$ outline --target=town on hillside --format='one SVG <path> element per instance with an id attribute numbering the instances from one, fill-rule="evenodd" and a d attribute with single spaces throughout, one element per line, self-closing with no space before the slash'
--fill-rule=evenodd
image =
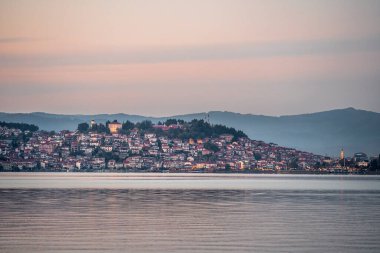
<path id="1" fill-rule="evenodd" d="M 37 126 L 20 123 L 10 123 L 0 122 L 0 171 L 77 171 L 84 172 L 101 171 L 124 172 L 173 172 L 268 173 L 353 173 L 357 174 L 378 173 L 380 169 L 379 157 L 370 159 L 363 153 L 357 153 L 351 158 L 345 157 L 343 149 L 337 158 L 327 157 L 280 146 L 276 144 L 250 139 L 241 131 L 221 125 L 213 125 L 203 120 L 193 120 L 189 122 L 173 119 L 155 124 L 149 121 L 134 123 L 129 121 L 122 123 L 115 121 L 102 124 L 94 121 L 79 124 L 77 130 L 71 131 L 50 132 L 39 130 Z"/>

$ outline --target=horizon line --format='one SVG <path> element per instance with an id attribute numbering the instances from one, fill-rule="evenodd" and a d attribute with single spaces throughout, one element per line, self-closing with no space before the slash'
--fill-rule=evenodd
<path id="1" fill-rule="evenodd" d="M 226 113 L 230 113 L 248 116 L 250 115 L 255 116 L 278 117 L 297 116 L 304 115 L 321 113 L 335 111 L 344 110 L 348 110 L 363 111 L 375 113 L 380 113 L 380 112 L 362 109 L 360 109 L 353 107 L 346 107 L 342 108 L 336 108 L 319 111 L 295 114 L 271 115 L 260 114 L 250 113 L 243 113 L 231 111 L 224 110 L 215 110 L 199 112 L 185 113 L 179 114 L 155 116 L 139 114 L 134 114 L 122 112 L 108 113 L 69 113 L 61 113 L 37 111 L 27 112 L 9 112 L 1 111 L 0 113 L 11 114 L 48 114 L 52 115 L 71 116 L 87 116 L 108 115 L 115 115 L 119 114 L 124 115 L 141 117 L 150 118 L 165 118 L 185 116 L 191 115 L 202 114 L 206 114 L 218 112 Z"/>

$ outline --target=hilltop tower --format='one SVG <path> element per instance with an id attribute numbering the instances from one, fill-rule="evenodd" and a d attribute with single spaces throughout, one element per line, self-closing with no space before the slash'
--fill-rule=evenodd
<path id="1" fill-rule="evenodd" d="M 95 120 L 91 120 L 90 124 L 90 128 L 93 128 L 94 124 L 95 126 L 96 124 Z"/>

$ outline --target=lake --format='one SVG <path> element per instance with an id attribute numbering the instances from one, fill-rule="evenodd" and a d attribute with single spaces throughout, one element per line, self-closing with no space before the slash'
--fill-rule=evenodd
<path id="1" fill-rule="evenodd" d="M 0 252 L 380 252 L 380 176 L 253 175 L 219 174 L 180 174 L 56 173 L 0 173 Z"/>

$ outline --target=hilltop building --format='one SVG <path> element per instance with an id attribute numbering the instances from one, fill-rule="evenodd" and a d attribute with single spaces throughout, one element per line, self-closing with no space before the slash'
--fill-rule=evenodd
<path id="1" fill-rule="evenodd" d="M 90 124 L 90 128 L 93 128 L 94 124 L 95 126 L 96 124 L 95 120 L 91 120 Z"/>
<path id="2" fill-rule="evenodd" d="M 122 124 L 116 121 L 110 123 L 109 122 L 108 127 L 112 135 L 113 134 L 118 133 L 118 131 L 122 128 Z"/>

